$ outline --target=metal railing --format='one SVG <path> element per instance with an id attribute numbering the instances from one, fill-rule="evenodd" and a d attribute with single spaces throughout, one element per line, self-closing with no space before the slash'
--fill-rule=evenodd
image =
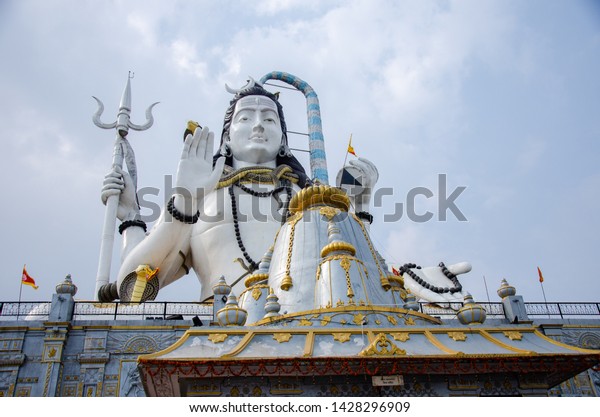
<path id="1" fill-rule="evenodd" d="M 202 303 L 168 302 L 149 302 L 138 304 L 115 302 L 108 302 L 104 303 L 98 302 L 76 301 L 74 307 L 73 320 L 146 320 L 155 319 L 172 320 L 176 319 L 185 320 L 191 320 L 196 316 L 201 319 L 212 319 L 212 304 Z M 51 306 L 51 302 L 1 302 L 0 307 L 0 320 L 47 320 L 49 315 Z"/>
<path id="2" fill-rule="evenodd" d="M 563 319 L 570 318 L 595 317 L 600 316 L 600 303 L 573 303 L 551 302 L 547 303 L 541 302 L 525 303 L 525 308 L 527 313 L 530 318 L 558 318 Z M 453 317 L 463 305 L 462 303 L 420 303 L 420 312 L 437 317 L 448 319 Z M 499 303 L 478 303 L 486 309 L 487 318 L 505 318 L 504 305 Z"/>
<path id="3" fill-rule="evenodd" d="M 529 316 L 547 316 L 552 318 L 556 318 L 558 317 L 563 318 L 587 316 L 596 316 L 600 315 L 600 303 L 546 303 L 541 302 L 537 303 L 525 303 L 526 311 Z"/>
<path id="4" fill-rule="evenodd" d="M 447 319 L 455 318 L 459 310 L 463 307 L 463 303 L 420 303 L 420 307 L 418 311 L 436 317 Z M 505 317 L 502 303 L 477 303 L 483 306 L 486 311 L 488 318 L 503 318 Z"/>
<path id="5" fill-rule="evenodd" d="M 151 319 L 170 320 L 178 319 L 191 320 L 195 317 L 206 320 L 213 320 L 212 304 L 208 303 L 164 302 L 148 302 L 140 304 L 135 304 L 116 302 L 103 303 L 86 301 L 75 301 L 73 320 L 147 320 Z M 578 318 L 587 317 L 598 318 L 600 314 L 600 303 L 550 303 L 537 302 L 533 303 L 525 303 L 526 311 L 530 318 Z M 0 321 L 11 320 L 47 320 L 50 312 L 51 302 L 0 302 Z M 458 311 L 463 305 L 462 303 L 420 303 L 419 311 L 429 315 L 445 319 L 455 318 Z M 485 308 L 488 318 L 505 318 L 504 309 L 502 303 L 478 303 Z"/>

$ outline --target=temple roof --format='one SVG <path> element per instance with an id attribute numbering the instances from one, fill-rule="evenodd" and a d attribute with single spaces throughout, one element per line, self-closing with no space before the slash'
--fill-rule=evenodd
<path id="1" fill-rule="evenodd" d="M 177 380 L 180 376 L 202 378 L 217 376 L 317 375 L 352 374 L 378 375 L 411 374 L 479 374 L 483 373 L 542 374 L 549 388 L 600 362 L 600 351 L 583 349 L 561 343 L 549 338 L 530 325 L 482 326 L 430 326 L 378 327 L 353 326 L 337 327 L 314 327 L 305 322 L 305 326 L 285 327 L 237 327 L 188 330 L 180 340 L 166 350 L 139 357 L 139 367 L 147 388 L 152 390 L 156 378 L 163 373 Z"/>

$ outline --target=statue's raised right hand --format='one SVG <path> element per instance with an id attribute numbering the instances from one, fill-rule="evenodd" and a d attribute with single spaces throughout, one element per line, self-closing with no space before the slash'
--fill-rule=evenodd
<path id="1" fill-rule="evenodd" d="M 179 162 L 175 184 L 178 187 L 176 193 L 182 195 L 184 200 L 193 202 L 200 200 L 214 189 L 221 176 L 226 158 L 219 158 L 213 169 L 213 158 L 214 134 L 205 127 L 201 128 L 197 128 L 194 133 L 186 136 L 182 153 L 181 158 Z"/>

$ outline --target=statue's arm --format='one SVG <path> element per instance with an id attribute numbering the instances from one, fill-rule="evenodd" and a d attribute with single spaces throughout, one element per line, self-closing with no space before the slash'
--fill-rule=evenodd
<path id="1" fill-rule="evenodd" d="M 171 211 L 164 210 L 152 231 L 146 236 L 143 227 L 133 224 L 123 230 L 124 239 L 122 251 L 122 262 L 118 277 L 117 288 L 120 292 L 122 282 L 140 265 L 148 265 L 153 269 L 160 269 L 157 275 L 161 287 L 175 280 L 187 272 L 191 260 L 187 259 L 190 249 L 190 238 L 192 229 L 199 216 L 199 202 L 215 188 L 224 167 L 224 158 L 220 158 L 213 169 L 212 161 L 214 134 L 204 127 L 186 137 L 176 176 L 176 186 Z M 139 217 L 139 208 L 135 199 L 135 191 L 128 174 L 117 168 L 106 176 L 102 193 L 104 203 L 110 194 L 119 193 L 119 202 L 118 217 L 125 222 L 137 221 Z"/>
<path id="2" fill-rule="evenodd" d="M 174 219 L 169 219 L 169 213 L 163 212 L 157 223 L 150 233 L 129 252 L 122 262 L 118 275 L 117 289 L 121 289 L 121 284 L 126 277 L 140 265 L 148 265 L 153 269 L 159 269 L 157 276 L 161 288 L 176 280 L 189 271 L 190 238 L 193 225 L 181 222 Z"/>
<path id="3" fill-rule="evenodd" d="M 456 276 L 470 272 L 472 268 L 471 264 L 467 262 L 461 262 L 445 267 L 442 263 L 438 266 L 420 268 L 413 264 L 408 270 L 403 273 L 404 284 L 405 288 L 415 295 L 420 301 L 439 302 L 462 302 L 466 294 Z"/>
<path id="4" fill-rule="evenodd" d="M 362 157 L 350 161 L 347 166 L 343 168 L 338 175 L 337 181 L 337 186 L 345 189 L 348 194 L 352 206 L 354 211 L 368 228 L 372 220 L 372 216 L 370 213 L 370 204 L 374 188 L 378 180 L 379 176 L 376 166 L 370 161 Z M 356 185 L 344 183 L 344 168 L 350 172 L 361 185 Z"/>

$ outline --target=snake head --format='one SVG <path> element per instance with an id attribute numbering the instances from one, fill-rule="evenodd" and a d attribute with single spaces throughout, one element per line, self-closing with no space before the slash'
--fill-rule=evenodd
<path id="1" fill-rule="evenodd" d="M 139 265 L 136 269 L 135 271 L 138 277 L 141 278 L 145 279 L 147 281 L 151 280 L 159 271 L 159 268 L 153 269 L 148 265 L 143 264 L 145 265 Z"/>

